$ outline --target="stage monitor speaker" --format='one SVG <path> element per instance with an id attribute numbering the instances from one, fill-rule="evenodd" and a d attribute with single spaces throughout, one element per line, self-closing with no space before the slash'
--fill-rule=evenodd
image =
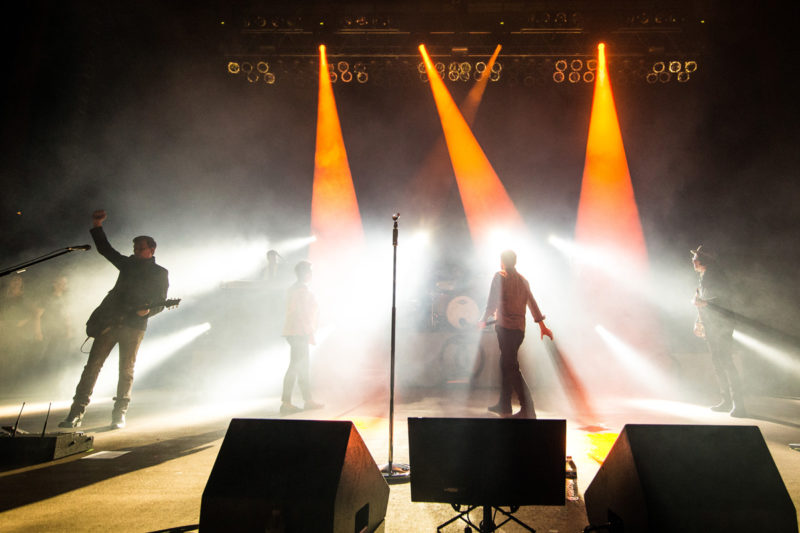
<path id="1" fill-rule="evenodd" d="M 417 502 L 433 502 L 482 506 L 565 505 L 565 474 L 566 420 L 552 420 L 469 418 L 409 418 L 408 423 L 411 472 L 411 500 Z"/>
<path id="2" fill-rule="evenodd" d="M 731 533 L 760 531 L 797 533 L 798 527 L 795 508 L 758 427 L 752 426 L 672 425 L 629 425 L 625 426 L 597 474 L 585 492 L 586 509 L 590 523 L 595 526 L 611 521 L 616 525 L 611 531 L 660 533 L 665 532 Z"/>
<path id="3" fill-rule="evenodd" d="M 232 419 L 203 493 L 200 514 L 200 531 L 316 532 L 357 533 L 377 531 L 382 525 L 388 503 L 389 487 L 352 422 L 254 419 Z"/>

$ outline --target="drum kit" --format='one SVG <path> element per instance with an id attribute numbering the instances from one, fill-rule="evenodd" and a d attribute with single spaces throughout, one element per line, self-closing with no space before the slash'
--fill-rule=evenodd
<path id="1" fill-rule="evenodd" d="M 487 355 L 481 338 L 492 330 L 477 327 L 484 311 L 478 304 L 485 295 L 478 282 L 466 275 L 460 267 L 448 265 L 436 271 L 428 292 L 428 300 L 423 304 L 428 312 L 423 329 L 433 334 L 432 346 L 439 346 L 429 363 L 433 364 L 431 375 L 440 383 L 468 383 L 474 386 L 484 374 Z"/>
<path id="2" fill-rule="evenodd" d="M 433 330 L 454 329 L 458 330 L 469 329 L 474 329 L 481 317 L 481 311 L 475 300 L 468 295 L 469 287 L 462 286 L 451 280 L 439 281 L 435 284 L 436 289 L 432 294 L 431 302 L 430 325 Z"/>

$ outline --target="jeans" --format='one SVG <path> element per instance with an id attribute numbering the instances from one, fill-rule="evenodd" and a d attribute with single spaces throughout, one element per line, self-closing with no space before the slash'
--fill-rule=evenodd
<path id="1" fill-rule="evenodd" d="M 305 402 L 312 402 L 310 387 L 309 368 L 309 340 L 308 336 L 288 336 L 286 339 L 290 346 L 290 363 L 284 378 L 283 385 L 282 402 L 290 405 L 295 382 L 297 382 Z"/>
<path id="2" fill-rule="evenodd" d="M 94 340 L 89 356 L 76 389 L 71 411 L 75 414 L 83 413 L 90 400 L 95 385 L 100 372 L 108 356 L 115 345 L 119 343 L 119 374 L 114 407 L 114 411 L 118 413 L 125 413 L 130 401 L 136 356 L 145 332 L 141 330 L 122 325 L 114 327 Z"/>
<path id="3" fill-rule="evenodd" d="M 534 412 L 533 400 L 528 387 L 520 371 L 518 359 L 518 350 L 522 343 L 525 335 L 524 331 L 496 326 L 496 332 L 500 349 L 501 392 L 498 404 L 503 410 L 510 411 L 512 392 L 516 394 L 522 410 Z"/>

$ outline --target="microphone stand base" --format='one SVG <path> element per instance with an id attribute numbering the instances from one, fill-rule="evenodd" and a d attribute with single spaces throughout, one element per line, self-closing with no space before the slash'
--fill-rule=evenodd
<path id="1" fill-rule="evenodd" d="M 393 463 L 391 464 L 385 464 L 380 466 L 380 470 L 385 480 L 389 484 L 409 483 L 411 478 L 410 465 L 407 464 Z"/>

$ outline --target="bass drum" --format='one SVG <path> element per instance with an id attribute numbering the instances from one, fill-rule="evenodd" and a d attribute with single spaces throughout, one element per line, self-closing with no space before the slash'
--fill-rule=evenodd
<path id="1" fill-rule="evenodd" d="M 446 314 L 447 322 L 453 327 L 457 329 L 475 328 L 481 316 L 480 309 L 474 300 L 467 296 L 462 295 L 452 298 L 448 303 L 446 309 Z"/>

